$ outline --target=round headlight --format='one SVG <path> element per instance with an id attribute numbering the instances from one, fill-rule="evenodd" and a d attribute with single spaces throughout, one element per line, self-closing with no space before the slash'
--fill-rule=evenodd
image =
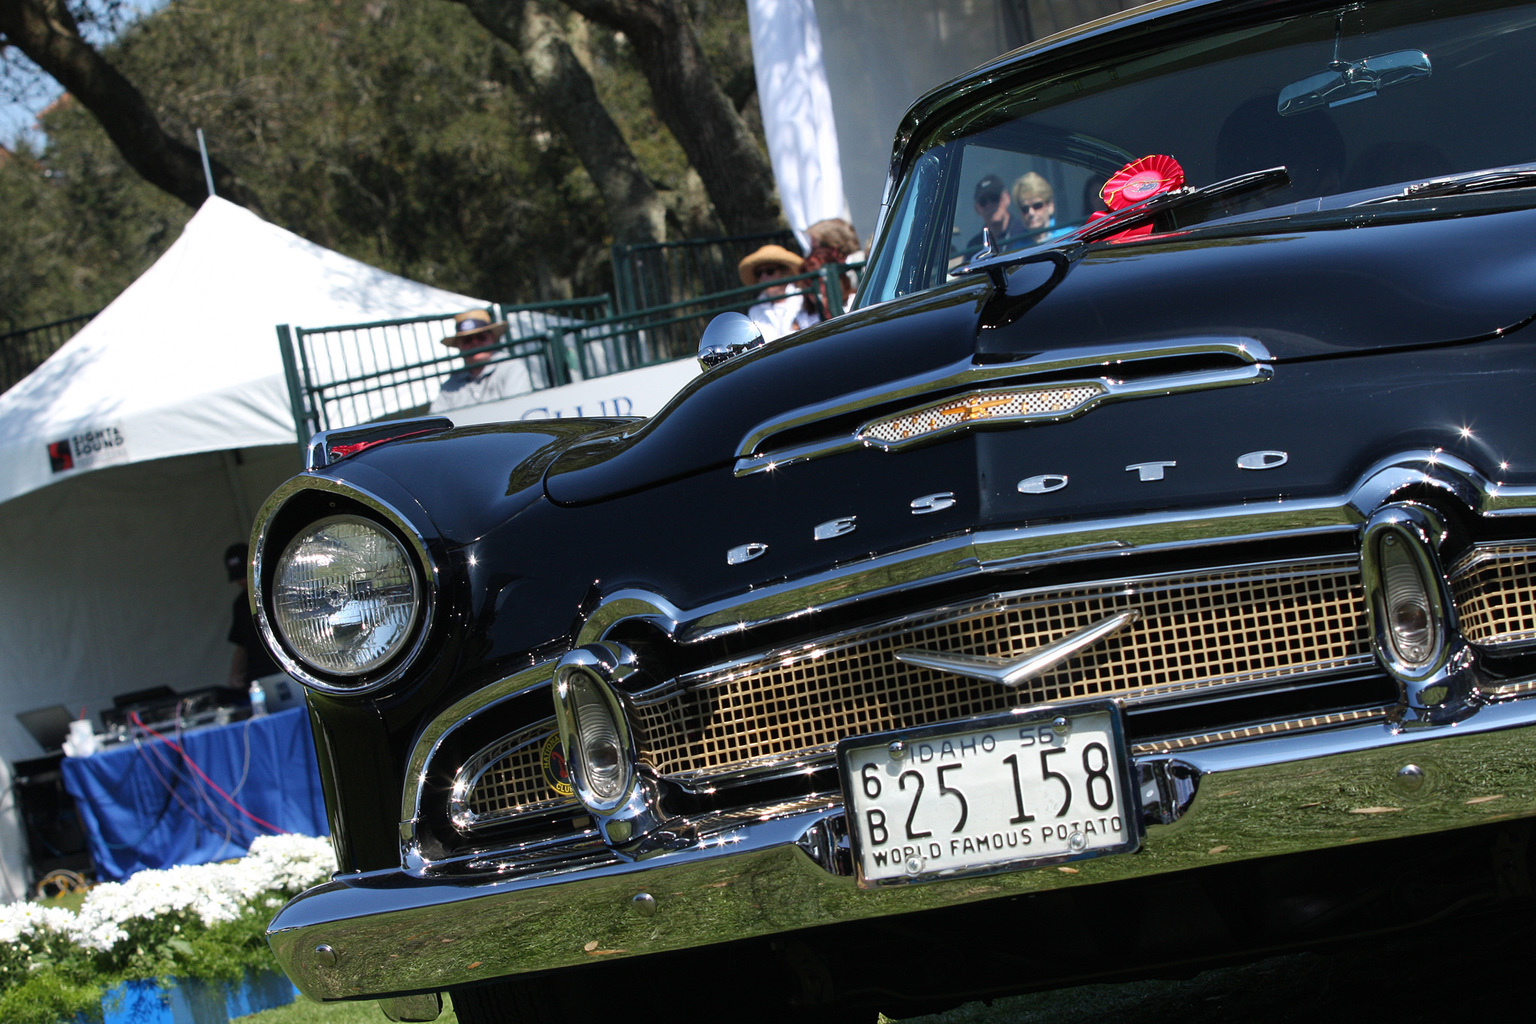
<path id="1" fill-rule="evenodd" d="M 272 608 L 275 627 L 295 654 L 314 669 L 337 675 L 362 675 L 382 665 L 402 649 L 411 636 L 422 606 L 422 593 L 414 563 L 403 545 L 380 525 L 356 516 L 337 516 L 318 521 L 301 531 L 288 545 L 277 562 L 272 580 Z"/>

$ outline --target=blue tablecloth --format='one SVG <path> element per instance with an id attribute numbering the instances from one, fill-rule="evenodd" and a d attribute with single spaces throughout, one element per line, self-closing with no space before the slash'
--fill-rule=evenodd
<path id="1" fill-rule="evenodd" d="M 325 836 L 329 832 L 306 707 L 295 707 L 263 717 L 127 743 L 86 757 L 65 757 L 62 767 L 65 786 L 76 801 L 100 878 L 120 881 L 140 869 L 204 863 L 242 856 L 255 836 L 279 831 Z"/>

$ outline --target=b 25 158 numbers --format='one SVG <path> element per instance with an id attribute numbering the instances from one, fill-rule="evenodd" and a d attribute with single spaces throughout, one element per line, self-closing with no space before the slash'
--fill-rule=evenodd
<path id="1" fill-rule="evenodd" d="M 1117 716 L 1110 705 L 1096 704 L 1067 719 L 1064 728 L 1012 716 L 978 728 L 973 721 L 963 731 L 859 738 L 839 747 L 861 877 L 867 882 L 908 881 L 988 870 L 1007 865 L 1060 860 L 1135 847 L 1138 832 L 1128 824 L 1128 778 Z"/>

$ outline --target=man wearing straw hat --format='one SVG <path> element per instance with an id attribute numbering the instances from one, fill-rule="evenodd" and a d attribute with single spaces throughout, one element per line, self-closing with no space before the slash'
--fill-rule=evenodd
<path id="1" fill-rule="evenodd" d="M 442 344 L 460 350 L 464 365 L 450 374 L 431 403 L 430 412 L 437 413 L 479 404 L 521 393 L 530 389 L 527 375 L 514 372 L 510 363 L 504 360 L 493 361 L 497 354 L 496 343 L 506 333 L 506 321 L 493 322 L 491 313 L 485 308 L 466 310 L 454 317 L 455 332 L 442 339 Z"/>

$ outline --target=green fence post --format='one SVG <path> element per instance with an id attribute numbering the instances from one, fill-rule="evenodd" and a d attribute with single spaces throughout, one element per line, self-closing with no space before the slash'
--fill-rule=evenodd
<path id="1" fill-rule="evenodd" d="M 298 443 L 302 447 L 306 445 L 313 431 L 307 429 L 305 406 L 302 387 L 294 354 L 294 340 L 288 324 L 281 324 L 276 327 L 285 377 L 289 395 L 291 411 L 294 418 Z"/>
<path id="2" fill-rule="evenodd" d="M 565 342 L 565 330 L 560 326 L 546 323 L 547 340 L 546 345 L 547 358 L 549 363 L 552 386 L 558 386 L 570 383 L 572 379 L 572 366 Z"/>
<path id="3" fill-rule="evenodd" d="M 830 264 L 820 269 L 821 276 L 825 286 L 825 293 L 827 297 L 827 312 L 828 318 L 839 316 L 844 312 L 842 300 L 842 288 L 841 281 L 843 268 L 841 264 Z"/>
<path id="4" fill-rule="evenodd" d="M 618 311 L 625 312 L 630 310 L 633 296 L 629 281 L 630 259 L 632 246 L 628 244 L 613 244 L 610 249 Z"/>

